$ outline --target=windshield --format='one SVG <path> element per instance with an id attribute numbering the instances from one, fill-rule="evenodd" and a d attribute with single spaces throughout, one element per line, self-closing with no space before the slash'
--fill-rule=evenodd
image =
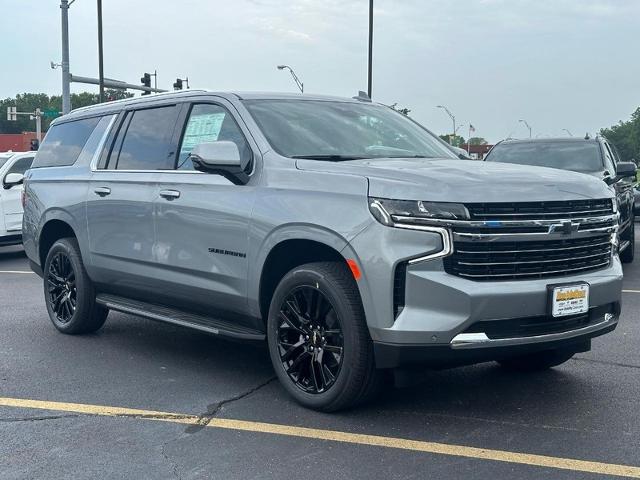
<path id="1" fill-rule="evenodd" d="M 595 172 L 604 170 L 599 147 L 596 142 L 552 142 L 537 141 L 533 142 L 513 143 L 503 143 L 495 146 L 487 157 L 485 161 L 549 167 L 570 170 L 580 172 Z"/>
<path id="2" fill-rule="evenodd" d="M 0 153 L 0 168 L 10 159 L 12 155 L 1 155 Z"/>
<path id="3" fill-rule="evenodd" d="M 439 158 L 456 158 L 454 154 L 437 138 L 402 114 L 384 106 L 351 102 L 300 100 L 248 100 L 244 103 L 271 145 L 279 154 L 292 158 L 306 158 L 337 161 L 364 158 L 400 157 Z"/>

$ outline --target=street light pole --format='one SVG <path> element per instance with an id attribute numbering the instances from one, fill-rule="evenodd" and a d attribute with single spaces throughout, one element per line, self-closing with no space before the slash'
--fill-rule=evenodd
<path id="1" fill-rule="evenodd" d="M 449 116 L 452 120 L 453 124 L 453 132 L 454 132 L 449 143 L 452 145 L 456 135 L 457 130 L 456 127 L 456 120 L 454 115 L 449 111 L 447 107 L 442 105 L 438 105 L 437 108 L 440 108 L 445 110 L 445 111 Z"/>
<path id="2" fill-rule="evenodd" d="M 287 69 L 290 73 L 294 81 L 298 87 L 301 93 L 304 93 L 304 85 L 297 76 L 291 67 L 287 65 L 278 65 L 276 69 L 281 70 Z"/>
<path id="3" fill-rule="evenodd" d="M 369 0 L 369 31 L 368 54 L 368 95 L 371 100 L 372 97 L 372 72 L 373 50 L 373 0 Z"/>
<path id="4" fill-rule="evenodd" d="M 70 89 L 70 76 L 69 53 L 68 11 L 69 7 L 69 0 L 61 0 L 60 6 L 61 12 L 62 49 L 62 60 L 61 64 L 62 78 L 62 110 L 63 114 L 67 114 L 71 110 Z"/>
<path id="5" fill-rule="evenodd" d="M 531 127 L 526 120 L 522 119 L 520 119 L 519 122 L 524 123 L 527 128 L 528 128 L 529 132 L 529 138 L 532 138 L 532 129 Z"/>
<path id="6" fill-rule="evenodd" d="M 99 74 L 99 103 L 104 103 L 104 80 L 103 57 L 103 45 L 102 22 L 102 0 L 97 0 L 98 43 L 98 52 Z"/>

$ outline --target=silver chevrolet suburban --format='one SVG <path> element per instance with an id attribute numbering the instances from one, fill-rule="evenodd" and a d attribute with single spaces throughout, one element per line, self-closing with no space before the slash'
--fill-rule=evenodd
<path id="1" fill-rule="evenodd" d="M 54 121 L 25 179 L 23 239 L 32 268 L 43 277 L 45 301 L 51 321 L 60 332 L 71 334 L 94 332 L 103 325 L 110 309 L 236 339 L 267 341 L 273 367 L 284 388 L 302 405 L 329 412 L 362 402 L 381 387 L 388 372 L 401 367 L 445 367 L 495 360 L 506 368 L 528 371 L 553 367 L 590 348 L 592 338 L 615 329 L 620 311 L 622 272 L 617 252 L 618 211 L 614 192 L 604 182 L 583 174 L 545 168 L 459 160 L 435 135 L 406 116 L 361 96 L 350 99 L 305 95 L 219 93 L 194 90 L 109 103 L 77 110 Z"/>

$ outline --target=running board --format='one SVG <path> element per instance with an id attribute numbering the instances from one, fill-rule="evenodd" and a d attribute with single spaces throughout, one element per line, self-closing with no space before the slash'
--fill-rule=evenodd
<path id="1" fill-rule="evenodd" d="M 631 242 L 628 240 L 621 242 L 619 249 L 619 252 L 621 252 L 623 251 L 630 246 Z"/>
<path id="2" fill-rule="evenodd" d="M 216 335 L 237 339 L 246 340 L 265 341 L 265 333 L 226 322 L 194 314 L 187 313 L 171 308 L 142 302 L 108 294 L 99 294 L 95 297 L 97 303 L 111 310 L 143 317 L 149 319 L 189 328 Z"/>

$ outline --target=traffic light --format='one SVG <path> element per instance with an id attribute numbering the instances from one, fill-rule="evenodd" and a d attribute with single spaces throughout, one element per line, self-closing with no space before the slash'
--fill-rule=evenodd
<path id="1" fill-rule="evenodd" d="M 146 87 L 151 87 L 151 75 L 148 73 L 144 73 L 143 77 L 141 79 L 141 83 Z M 152 92 L 148 91 L 144 91 L 141 95 L 148 95 Z"/>
<path id="2" fill-rule="evenodd" d="M 182 90 L 183 88 L 183 80 L 179 78 L 177 78 L 175 83 L 173 85 L 174 90 Z"/>
<path id="3" fill-rule="evenodd" d="M 39 143 L 38 139 L 31 139 L 30 142 L 30 150 L 33 151 L 37 151 L 39 147 Z"/>

